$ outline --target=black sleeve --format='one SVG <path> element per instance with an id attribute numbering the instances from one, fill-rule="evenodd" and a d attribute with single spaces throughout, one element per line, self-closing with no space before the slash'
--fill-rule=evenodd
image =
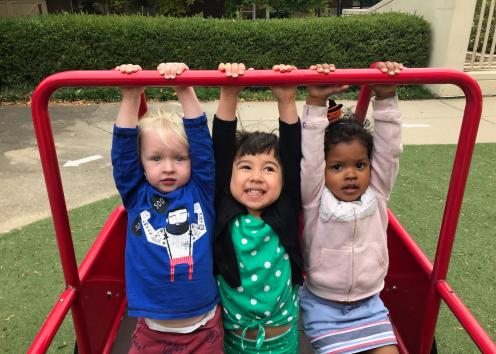
<path id="1" fill-rule="evenodd" d="M 214 152 L 216 177 L 215 186 L 215 194 L 216 206 L 222 197 L 229 186 L 232 172 L 232 164 L 234 160 L 237 120 L 233 121 L 225 121 L 220 119 L 215 115 L 213 120 L 212 135 Z"/>
<path id="2" fill-rule="evenodd" d="M 301 126 L 300 121 L 293 124 L 288 124 L 279 120 L 279 144 L 281 160 L 283 167 L 283 177 L 284 179 L 283 190 L 293 201 L 296 205 L 301 206 L 300 177 L 300 165 L 302 156 L 301 145 Z"/>

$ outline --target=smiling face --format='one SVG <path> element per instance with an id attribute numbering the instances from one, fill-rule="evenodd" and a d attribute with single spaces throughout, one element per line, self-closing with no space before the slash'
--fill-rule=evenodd
<path id="1" fill-rule="evenodd" d="M 171 192 L 184 185 L 189 181 L 191 173 L 191 163 L 189 157 L 189 149 L 174 133 L 167 133 L 163 141 L 155 131 L 149 130 L 142 132 L 140 139 L 140 156 L 142 165 L 145 171 L 145 175 L 148 182 L 156 189 L 163 193 Z M 167 144 L 163 143 L 167 140 Z"/>
<path id="2" fill-rule="evenodd" d="M 253 155 L 248 154 L 234 159 L 230 187 L 231 194 L 238 202 L 245 206 L 250 214 L 259 218 L 264 209 L 276 201 L 279 197 L 282 187 L 282 171 L 281 166 L 275 157 L 273 151 L 267 153 L 261 153 Z"/>
<path id="3" fill-rule="evenodd" d="M 368 187 L 370 183 L 371 169 L 371 165 L 367 149 L 360 141 L 355 139 L 348 142 L 339 143 L 330 145 L 326 157 L 325 184 L 326 186 L 338 200 L 349 202 L 358 200 Z"/>

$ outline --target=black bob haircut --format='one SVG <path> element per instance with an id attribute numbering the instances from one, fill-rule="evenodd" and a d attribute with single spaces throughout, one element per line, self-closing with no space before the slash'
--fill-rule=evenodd
<path id="1" fill-rule="evenodd" d="M 373 137 L 371 133 L 367 128 L 368 122 L 365 123 L 365 125 L 357 121 L 356 117 L 354 115 L 350 115 L 330 124 L 325 131 L 324 146 L 324 152 L 326 157 L 332 145 L 343 143 L 348 143 L 356 140 L 364 146 L 367 150 L 368 158 L 372 159 L 373 143 Z"/>
<path id="2" fill-rule="evenodd" d="M 236 136 L 235 151 L 235 158 L 239 158 L 246 155 L 255 155 L 263 153 L 273 153 L 276 160 L 281 164 L 279 149 L 279 140 L 276 134 L 256 131 L 254 132 L 237 132 Z"/>

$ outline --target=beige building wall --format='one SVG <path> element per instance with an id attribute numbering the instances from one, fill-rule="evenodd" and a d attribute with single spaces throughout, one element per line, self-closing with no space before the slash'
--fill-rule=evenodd
<path id="1" fill-rule="evenodd" d="M 420 15 L 431 24 L 432 32 L 432 43 L 429 66 L 432 67 L 445 67 L 459 70 L 463 70 L 475 10 L 476 0 L 384 0 L 367 10 L 367 13 L 374 12 L 385 12 L 392 11 L 403 12 Z M 456 86 L 450 85 L 429 85 L 428 87 L 435 93 L 441 96 L 458 96 L 463 94 Z M 346 11 L 347 15 L 353 13 L 352 11 Z"/>
<path id="2" fill-rule="evenodd" d="M 45 0 L 0 0 L 0 17 L 13 16 L 37 16 L 44 15 L 48 14 L 47 8 Z"/>

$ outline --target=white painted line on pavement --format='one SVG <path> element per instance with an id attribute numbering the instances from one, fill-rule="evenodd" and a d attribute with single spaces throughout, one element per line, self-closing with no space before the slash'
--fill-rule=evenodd
<path id="1" fill-rule="evenodd" d="M 402 124 L 402 127 L 407 128 L 427 128 L 431 126 L 428 124 Z"/>
<path id="2" fill-rule="evenodd" d="M 70 160 L 66 162 L 63 166 L 66 167 L 76 167 L 82 164 L 97 160 L 104 158 L 100 155 L 92 155 L 87 157 L 86 157 L 76 160 Z"/>

